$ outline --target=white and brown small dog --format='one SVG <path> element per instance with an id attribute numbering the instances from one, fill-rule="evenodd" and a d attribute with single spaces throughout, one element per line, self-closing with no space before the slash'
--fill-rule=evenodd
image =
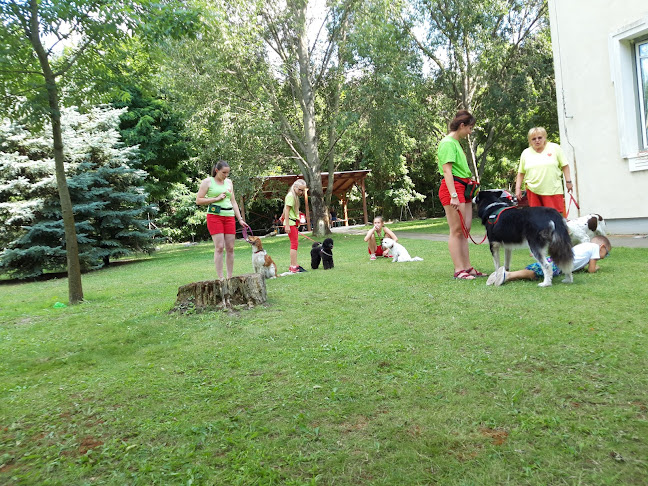
<path id="1" fill-rule="evenodd" d="M 400 262 L 421 261 L 424 259 L 418 257 L 411 257 L 407 250 L 406 250 L 404 246 L 396 242 L 390 238 L 386 237 L 382 239 L 382 245 L 383 251 L 389 250 L 389 251 L 393 258 L 392 263 Z"/>
<path id="2" fill-rule="evenodd" d="M 262 247 L 261 239 L 259 237 L 251 236 L 246 240 L 252 245 L 253 252 L 252 255 L 252 263 L 254 272 L 262 275 L 266 278 L 275 278 L 277 275 L 277 267 L 275 263 L 272 259 Z"/>
<path id="3" fill-rule="evenodd" d="M 589 242 L 594 235 L 606 236 L 606 226 L 605 221 L 601 215 L 593 213 L 572 220 L 566 221 L 570 238 L 573 246 L 580 243 Z"/>

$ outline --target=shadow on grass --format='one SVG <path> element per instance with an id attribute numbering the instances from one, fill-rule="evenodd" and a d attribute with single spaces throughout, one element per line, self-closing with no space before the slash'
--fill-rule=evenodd
<path id="1" fill-rule="evenodd" d="M 40 282 L 57 279 L 66 278 L 68 277 L 67 271 L 63 271 L 59 272 L 50 272 L 42 274 L 38 276 L 23 278 L 12 278 L 0 279 L 0 286 L 5 285 L 9 285 L 25 283 Z M 139 258 L 141 259 L 121 260 L 112 262 L 100 268 L 92 269 L 82 270 L 82 274 L 86 274 L 98 272 L 100 271 L 131 264 L 147 262 L 153 260 L 150 258 Z"/>

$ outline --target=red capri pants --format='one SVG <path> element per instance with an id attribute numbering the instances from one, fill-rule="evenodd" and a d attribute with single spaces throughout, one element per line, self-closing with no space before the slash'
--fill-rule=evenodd
<path id="1" fill-rule="evenodd" d="M 223 216 L 207 213 L 207 227 L 210 235 L 221 234 L 236 234 L 236 224 L 234 216 Z"/>
<path id="2" fill-rule="evenodd" d="M 299 241 L 298 238 L 298 230 L 296 225 L 292 225 L 294 226 L 290 226 L 289 241 L 290 239 L 290 249 L 293 250 L 297 250 Z"/>

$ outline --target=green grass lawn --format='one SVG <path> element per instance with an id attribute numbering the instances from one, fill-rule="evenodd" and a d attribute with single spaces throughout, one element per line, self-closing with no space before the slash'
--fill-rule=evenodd
<path id="1" fill-rule="evenodd" d="M 268 305 L 231 313 L 169 314 L 179 285 L 214 278 L 212 243 L 168 246 L 146 259 L 84 275 L 85 304 L 55 309 L 54 303 L 67 301 L 66 279 L 0 286 L 0 484 L 229 485 L 501 485 L 646 485 L 648 480 L 648 331 L 646 249 L 615 248 L 597 274 L 575 274 L 575 283 L 542 289 L 532 282 L 513 282 L 497 288 L 485 286 L 485 280 L 454 281 L 446 243 L 402 238 L 411 255 L 424 257 L 424 262 L 395 264 L 385 258 L 370 263 L 362 237 L 336 234 L 335 267 L 267 281 Z M 288 239 L 280 236 L 263 241 L 282 271 L 288 268 Z M 235 274 L 251 272 L 251 248 L 244 242 L 237 242 Z M 493 269 L 487 245 L 471 246 L 474 265 L 485 272 Z M 439 220 L 391 226 L 397 231 L 444 231 Z M 530 263 L 529 251 L 517 250 L 513 258 L 514 269 Z M 309 269 L 309 241 L 301 239 L 300 264 Z"/>

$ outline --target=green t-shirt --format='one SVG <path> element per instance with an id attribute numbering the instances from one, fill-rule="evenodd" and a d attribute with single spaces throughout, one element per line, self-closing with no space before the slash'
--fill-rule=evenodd
<path id="1" fill-rule="evenodd" d="M 437 152 L 437 160 L 440 174 L 443 175 L 443 165 L 447 163 L 452 163 L 452 174 L 458 177 L 465 178 L 471 178 L 472 174 L 468 165 L 465 154 L 459 142 L 451 136 L 449 135 L 443 138 L 439 144 Z"/>
<path id="2" fill-rule="evenodd" d="M 298 217 L 295 211 L 295 200 L 292 191 L 286 195 L 285 200 L 285 205 L 290 207 L 289 214 L 289 226 L 296 226 L 297 224 Z"/>

